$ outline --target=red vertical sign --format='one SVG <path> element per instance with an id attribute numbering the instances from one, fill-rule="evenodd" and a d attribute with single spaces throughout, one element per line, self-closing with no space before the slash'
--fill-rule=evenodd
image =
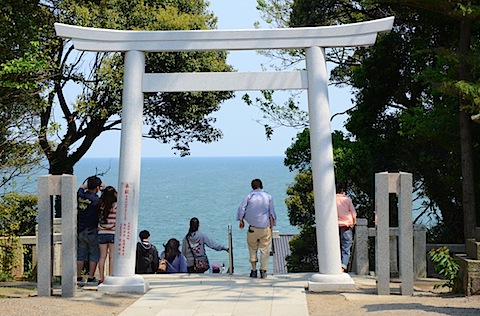
<path id="1" fill-rule="evenodd" d="M 131 254 L 125 250 L 129 247 L 132 240 L 131 232 L 132 222 L 132 217 L 134 212 L 133 208 L 134 196 L 135 191 L 134 188 L 134 184 L 130 183 L 122 183 L 119 191 L 121 200 L 119 203 L 117 211 L 118 236 L 115 237 L 118 238 L 117 249 L 117 255 L 120 257 L 130 256 Z"/>

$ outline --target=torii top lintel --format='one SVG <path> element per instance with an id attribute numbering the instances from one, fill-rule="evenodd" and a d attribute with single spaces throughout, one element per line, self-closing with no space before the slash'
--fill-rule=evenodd
<path id="1" fill-rule="evenodd" d="M 56 32 L 59 37 L 72 39 L 77 50 L 86 51 L 101 51 L 106 52 L 133 51 L 156 52 L 193 51 L 240 50 L 289 49 L 312 47 L 344 47 L 367 46 L 374 44 L 378 33 L 390 31 L 393 26 L 394 16 L 370 21 L 341 25 L 314 27 L 274 29 L 230 30 L 187 30 L 165 31 L 148 31 L 116 30 L 82 27 L 58 23 L 55 23 Z"/>

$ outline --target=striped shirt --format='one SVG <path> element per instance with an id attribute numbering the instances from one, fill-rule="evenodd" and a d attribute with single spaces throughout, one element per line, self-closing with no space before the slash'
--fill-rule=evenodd
<path id="1" fill-rule="evenodd" d="M 98 234 L 115 234 L 116 218 L 116 210 L 117 206 L 116 203 L 114 203 L 110 212 L 107 218 L 107 221 L 102 223 L 101 219 L 99 223 L 98 226 Z"/>

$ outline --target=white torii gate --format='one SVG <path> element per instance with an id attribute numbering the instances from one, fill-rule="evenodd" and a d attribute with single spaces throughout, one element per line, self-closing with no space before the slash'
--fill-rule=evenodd
<path id="1" fill-rule="evenodd" d="M 285 29 L 223 30 L 155 31 L 129 31 L 88 28 L 55 23 L 55 28 L 58 36 L 72 39 L 76 49 L 83 51 L 125 52 L 124 85 L 122 103 L 122 122 L 118 189 L 119 195 L 113 273 L 99 287 L 99 291 L 132 292 L 146 293 L 149 283 L 134 273 L 138 218 L 144 92 L 264 90 L 307 89 L 309 117 L 311 150 L 319 272 L 309 280 L 309 290 L 315 291 L 351 288 L 355 285 L 349 275 L 341 272 L 340 252 L 335 194 L 335 182 L 332 147 L 326 65 L 324 48 L 366 46 L 374 44 L 378 33 L 392 30 L 394 16 L 371 21 L 344 25 Z M 263 50 L 268 49 L 306 49 L 306 70 L 283 72 L 181 73 L 145 73 L 145 52 L 211 51 L 226 50 Z"/>

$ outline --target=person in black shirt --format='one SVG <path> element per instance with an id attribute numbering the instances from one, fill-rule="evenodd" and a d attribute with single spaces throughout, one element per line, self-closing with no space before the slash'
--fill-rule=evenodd
<path id="1" fill-rule="evenodd" d="M 77 219 L 77 282 L 83 282 L 82 272 L 85 262 L 89 261 L 88 283 L 96 283 L 97 281 L 94 275 L 99 259 L 98 225 L 98 218 L 96 208 L 99 198 L 97 194 L 104 186 L 100 178 L 96 176 L 92 176 L 87 179 L 87 185 L 83 184 L 77 191 L 77 206 L 78 210 Z"/>

